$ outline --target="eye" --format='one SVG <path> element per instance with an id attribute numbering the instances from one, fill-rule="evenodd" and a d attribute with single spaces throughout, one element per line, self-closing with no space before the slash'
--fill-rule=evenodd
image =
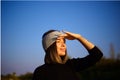
<path id="1" fill-rule="evenodd" d="M 60 40 L 56 40 L 57 43 L 60 43 Z"/>

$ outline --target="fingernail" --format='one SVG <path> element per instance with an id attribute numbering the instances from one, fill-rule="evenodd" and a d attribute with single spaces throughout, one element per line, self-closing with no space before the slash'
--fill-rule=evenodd
<path id="1" fill-rule="evenodd" d="M 68 31 L 62 30 L 63 33 L 66 33 Z"/>

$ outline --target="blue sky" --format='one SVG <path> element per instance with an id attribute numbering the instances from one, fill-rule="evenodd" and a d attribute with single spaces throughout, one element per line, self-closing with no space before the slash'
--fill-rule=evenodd
<path id="1" fill-rule="evenodd" d="M 98 2 L 92 1 L 88 2 L 88 1 L 47 1 L 23 1 L 19 2 L 19 1 L 14 2 L 10 1 L 11 2 L 7 1 L 8 2 L 2 2 L 1 11 L 2 24 L 1 25 L 1 41 L 2 39 L 1 46 L 2 53 L 1 57 L 2 63 L 1 65 L 2 69 L 2 74 L 6 74 L 10 73 L 15 72 L 18 74 L 23 74 L 27 72 L 33 72 L 36 67 L 43 64 L 44 62 L 44 52 L 41 44 L 41 40 L 42 34 L 46 31 L 50 29 L 64 30 L 80 34 L 96 45 L 103 51 L 104 55 L 104 57 L 109 57 L 109 47 L 111 43 L 115 46 L 114 47 L 116 55 L 120 52 L 120 35 L 119 37 L 120 31 L 120 2 L 106 1 L 96 1 Z M 73 41 L 68 41 L 67 39 L 67 43 L 68 55 L 72 58 L 83 57 L 87 55 L 88 54 L 86 50 L 79 42 L 75 40 Z"/>

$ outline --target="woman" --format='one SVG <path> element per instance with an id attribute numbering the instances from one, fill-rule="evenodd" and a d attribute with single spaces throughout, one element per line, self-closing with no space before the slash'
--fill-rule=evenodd
<path id="1" fill-rule="evenodd" d="M 63 31 L 65 32 L 61 32 L 57 30 L 50 30 L 45 33 L 44 34 L 42 38 L 43 49 L 44 49 L 46 54 L 45 55 L 45 60 L 44 58 L 45 64 L 43 64 L 43 65 L 36 68 L 33 75 L 33 80 L 81 80 L 77 77 L 76 72 L 77 72 L 85 69 L 93 65 L 100 60 L 103 55 L 101 51 L 92 43 L 88 41 L 83 37 L 79 34 L 77 34 L 69 32 Z M 89 54 L 88 56 L 87 54 L 87 56 L 83 58 L 79 58 L 75 59 L 76 58 L 70 59 L 68 58 L 67 53 L 66 45 L 65 43 L 66 39 L 71 40 L 78 40 L 87 50 Z"/>

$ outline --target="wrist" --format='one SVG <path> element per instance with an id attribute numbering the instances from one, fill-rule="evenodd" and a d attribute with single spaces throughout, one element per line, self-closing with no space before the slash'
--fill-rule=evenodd
<path id="1" fill-rule="evenodd" d="M 82 36 L 78 34 L 77 38 L 75 39 L 80 40 L 81 40 Z"/>

